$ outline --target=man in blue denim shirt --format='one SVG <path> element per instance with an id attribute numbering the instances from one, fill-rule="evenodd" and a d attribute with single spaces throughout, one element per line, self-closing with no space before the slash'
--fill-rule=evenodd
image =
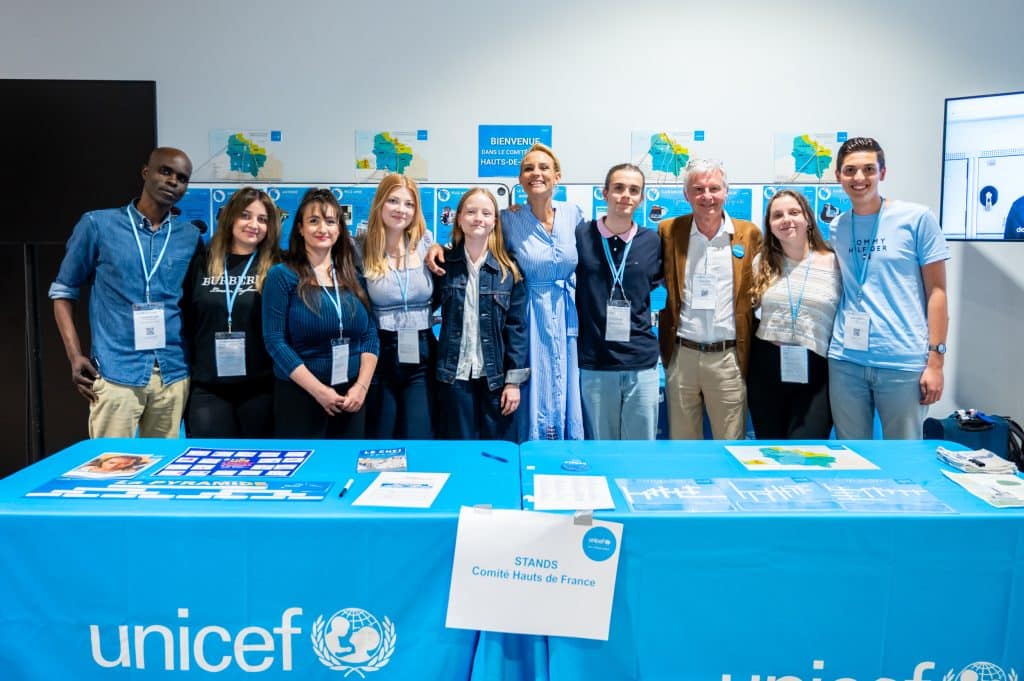
<path id="1" fill-rule="evenodd" d="M 71 365 L 73 385 L 90 401 L 89 437 L 133 437 L 137 427 L 142 437 L 177 437 L 188 388 L 188 373 L 181 330 L 180 298 L 184 279 L 200 235 L 191 222 L 173 217 L 170 208 L 184 196 L 193 165 L 183 151 L 171 148 L 155 148 L 142 171 L 144 183 L 141 197 L 122 208 L 86 212 L 75 227 L 58 274 L 49 291 L 58 327 Z M 92 336 L 92 359 L 83 354 L 73 316 L 73 305 L 85 284 L 91 284 L 90 325 Z"/>

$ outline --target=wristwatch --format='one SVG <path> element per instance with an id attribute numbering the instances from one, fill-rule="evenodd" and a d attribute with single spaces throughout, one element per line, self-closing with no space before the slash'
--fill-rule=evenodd
<path id="1" fill-rule="evenodd" d="M 939 343 L 934 345 L 930 344 L 928 347 L 929 351 L 933 351 L 938 353 L 938 354 L 942 355 L 946 354 L 947 346 L 943 343 Z"/>

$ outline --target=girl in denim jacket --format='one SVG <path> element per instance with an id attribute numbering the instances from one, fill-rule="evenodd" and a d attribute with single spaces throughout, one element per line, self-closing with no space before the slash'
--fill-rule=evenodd
<path id="1" fill-rule="evenodd" d="M 434 293 L 435 307 L 440 306 L 443 319 L 439 339 L 437 373 L 442 433 L 449 439 L 497 439 L 515 441 L 515 414 L 520 404 L 520 385 L 529 378 L 526 285 L 514 260 L 505 248 L 495 196 L 485 189 L 473 188 L 459 201 L 452 233 L 452 245 L 445 250 L 446 274 L 435 278 Z"/>

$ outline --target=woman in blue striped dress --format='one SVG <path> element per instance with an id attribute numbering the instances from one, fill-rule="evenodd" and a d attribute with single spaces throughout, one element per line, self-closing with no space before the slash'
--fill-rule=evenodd
<path id="1" fill-rule="evenodd" d="M 501 220 L 506 244 L 518 263 L 527 282 L 531 377 L 528 382 L 529 408 L 525 413 L 530 419 L 525 439 L 580 439 L 584 438 L 577 349 L 578 321 L 575 303 L 576 228 L 584 219 L 577 205 L 554 200 L 554 191 L 561 177 L 559 160 L 550 147 L 536 143 L 521 159 L 519 181 L 526 194 L 527 205 L 502 211 Z"/>

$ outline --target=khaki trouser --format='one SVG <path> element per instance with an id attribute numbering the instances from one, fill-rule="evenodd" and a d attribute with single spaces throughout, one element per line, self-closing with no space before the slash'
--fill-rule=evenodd
<path id="1" fill-rule="evenodd" d="M 746 386 L 739 367 L 736 349 L 732 348 L 719 352 L 704 352 L 678 345 L 666 370 L 666 394 L 670 439 L 703 439 L 703 412 L 706 405 L 714 439 L 740 440 L 745 438 L 746 406 Z"/>
<path id="2" fill-rule="evenodd" d="M 147 385 L 142 387 L 127 386 L 96 378 L 93 387 L 98 399 L 91 404 L 88 425 L 90 438 L 112 437 L 117 438 L 133 438 L 137 428 L 139 437 L 178 438 L 189 385 L 189 378 L 168 385 L 164 384 L 158 367 L 154 366 L 153 372 Z"/>

